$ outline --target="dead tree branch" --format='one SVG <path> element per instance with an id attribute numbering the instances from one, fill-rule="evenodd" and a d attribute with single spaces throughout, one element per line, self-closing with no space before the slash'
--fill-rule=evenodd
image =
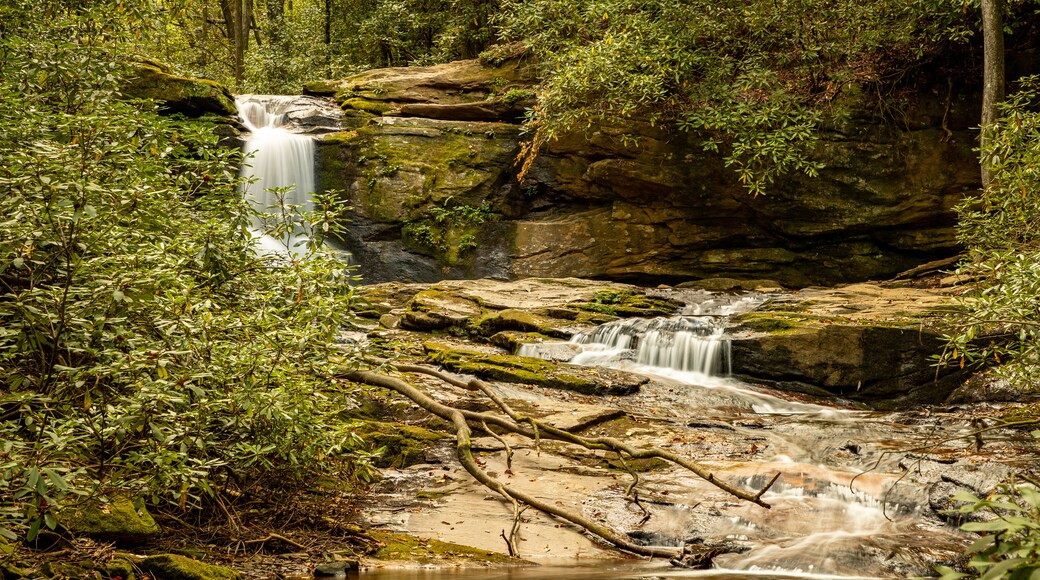
<path id="1" fill-rule="evenodd" d="M 542 437 L 579 445 L 588 449 L 612 451 L 633 459 L 659 458 L 683 467 L 735 497 L 769 508 L 762 496 L 777 479 L 779 474 L 767 485 L 760 490 L 752 491 L 733 486 L 717 478 L 708 468 L 663 449 L 634 447 L 616 439 L 605 437 L 588 438 L 579 436 L 518 413 L 499 397 L 488 384 L 477 379 L 467 381 L 445 372 L 418 365 L 397 365 L 395 370 L 429 375 L 459 387 L 482 392 L 496 404 L 506 416 L 463 410 L 444 405 L 402 379 L 369 371 L 345 370 L 341 376 L 349 380 L 390 389 L 408 398 L 427 412 L 452 423 L 456 439 L 456 456 L 465 470 L 481 484 L 497 493 L 514 505 L 514 530 L 509 539 L 515 538 L 517 524 L 518 502 L 577 525 L 619 548 L 636 554 L 653 557 L 675 557 L 678 553 L 678 548 L 643 546 L 635 543 L 631 538 L 608 527 L 519 490 L 508 486 L 492 477 L 478 465 L 471 451 L 472 428 L 490 432 L 489 426 L 497 427 L 503 432 L 516 434 L 536 441 Z"/>

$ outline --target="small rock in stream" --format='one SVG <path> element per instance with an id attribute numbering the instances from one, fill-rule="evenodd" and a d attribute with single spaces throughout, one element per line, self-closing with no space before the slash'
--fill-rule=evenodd
<path id="1" fill-rule="evenodd" d="M 712 567 L 714 558 L 724 553 L 744 553 L 750 550 L 749 546 L 731 542 L 705 543 L 698 537 L 684 542 L 680 555 L 670 560 L 672 566 L 691 569 L 707 569 Z"/>
<path id="2" fill-rule="evenodd" d="M 343 560 L 341 561 L 328 562 L 316 565 L 314 569 L 314 577 L 338 577 L 346 576 L 348 571 L 357 571 L 360 563 L 356 560 Z"/>
<path id="3" fill-rule="evenodd" d="M 847 441 L 843 446 L 838 449 L 840 450 L 847 451 L 854 455 L 859 455 L 861 451 L 861 446 L 853 441 Z"/>

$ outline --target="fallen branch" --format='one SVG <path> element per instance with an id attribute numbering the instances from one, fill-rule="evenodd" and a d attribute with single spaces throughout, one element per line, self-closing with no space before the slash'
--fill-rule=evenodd
<path id="1" fill-rule="evenodd" d="M 265 544 L 273 540 L 277 540 L 286 543 L 301 550 L 305 550 L 309 549 L 305 546 L 281 535 L 276 533 L 270 533 L 264 538 L 243 541 L 243 543 L 248 545 L 251 544 Z"/>
<path id="2" fill-rule="evenodd" d="M 505 432 L 517 434 L 535 440 L 545 438 L 577 444 L 589 449 L 614 451 L 634 459 L 647 458 L 659 458 L 683 467 L 730 494 L 769 509 L 770 505 L 761 499 L 763 495 L 778 478 L 779 473 L 761 490 L 751 491 L 733 486 L 719 479 L 708 469 L 690 460 L 665 450 L 653 448 L 647 449 L 636 448 L 616 439 L 605 437 L 585 438 L 519 414 L 495 393 L 488 384 L 476 379 L 466 381 L 456 376 L 432 368 L 416 365 L 397 365 L 397 371 L 420 373 L 432 376 L 458 387 L 484 392 L 507 416 L 463 410 L 444 405 L 402 379 L 374 372 L 357 370 L 345 371 L 341 376 L 350 380 L 393 390 L 406 397 L 428 412 L 454 425 L 456 441 L 456 456 L 465 470 L 481 484 L 499 494 L 514 506 L 514 530 L 506 542 L 515 537 L 519 520 L 517 516 L 519 502 L 572 523 L 623 550 L 650 557 L 675 557 L 679 552 L 679 548 L 646 546 L 639 545 L 626 535 L 576 513 L 571 512 L 519 490 L 510 487 L 492 477 L 479 466 L 473 456 L 471 448 L 472 429 L 477 428 L 500 438 L 488 426 L 495 426 Z"/>

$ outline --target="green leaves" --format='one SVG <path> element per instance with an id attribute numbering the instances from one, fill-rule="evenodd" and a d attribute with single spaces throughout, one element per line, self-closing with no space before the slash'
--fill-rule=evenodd
<path id="1" fill-rule="evenodd" d="M 609 127 L 618 139 L 638 145 L 640 130 L 627 120 L 674 123 L 700 140 L 705 151 L 718 152 L 750 194 L 760 195 L 785 174 L 803 173 L 814 177 L 821 167 L 812 157 L 819 123 L 833 98 L 851 82 L 872 84 L 889 73 L 896 79 L 958 35 L 967 20 L 959 4 L 944 0 L 905 2 L 875 2 L 796 0 L 738 2 L 658 0 L 504 0 L 502 13 L 495 19 L 503 40 L 523 43 L 536 56 L 544 75 L 537 106 L 528 124 L 535 133 L 523 152 L 528 163 L 544 144 L 569 133 L 583 133 L 595 127 Z"/>
<path id="2" fill-rule="evenodd" d="M 967 548 L 966 553 L 970 557 L 967 566 L 975 570 L 979 578 L 993 579 L 1004 578 L 1030 580 L 1040 576 L 1040 492 L 1032 481 L 1018 482 L 1013 481 L 998 486 L 996 490 L 984 499 L 980 499 L 964 491 L 953 496 L 952 500 L 963 504 L 954 512 L 973 516 L 976 521 L 969 521 L 961 526 L 961 530 L 983 534 L 980 538 Z M 947 568 L 938 568 L 944 580 L 963 578 L 969 575 Z"/>
<path id="3" fill-rule="evenodd" d="M 1040 118 L 1033 107 L 1040 99 L 1037 89 L 1040 78 L 1022 80 L 1022 90 L 1011 95 L 1003 107 L 1003 116 L 992 128 L 992 138 L 982 156 L 992 161 L 994 185 L 981 195 L 969 198 L 956 208 L 959 216 L 958 238 L 969 252 L 959 268 L 961 274 L 974 281 L 971 292 L 959 301 L 959 310 L 951 318 L 954 328 L 941 363 L 972 366 L 998 366 L 994 374 L 1024 388 L 1034 383 L 1037 356 L 1040 352 L 1040 245 L 1040 198 L 1035 194 L 1040 188 L 1040 158 L 1037 146 L 1040 142 Z"/>
<path id="4" fill-rule="evenodd" d="M 233 170 L 241 160 L 238 151 L 219 147 L 211 125 L 157 116 L 152 105 L 117 98 L 119 34 L 92 35 L 98 23 L 112 21 L 105 2 L 74 10 L 57 1 L 23 0 L 18 13 L 0 23 L 0 123 L 8 128 L 0 136 L 0 287 L 0 498 L 0 535 L 32 537 L 57 524 L 60 509 L 78 495 L 112 493 L 173 503 L 183 508 L 204 506 L 216 487 L 269 478 L 287 484 L 320 472 L 350 476 L 365 457 L 348 449 L 330 462 L 328 450 L 341 445 L 342 420 L 325 392 L 331 388 L 336 334 L 352 317 L 351 273 L 344 263 L 317 243 L 290 259 L 258 255 L 245 225 L 252 218 Z M 305 228 L 314 241 L 334 230 L 339 209 L 326 198 L 314 213 L 302 215 L 288 208 L 281 214 L 291 228 Z M 48 10 L 54 17 L 44 24 L 37 16 Z"/>

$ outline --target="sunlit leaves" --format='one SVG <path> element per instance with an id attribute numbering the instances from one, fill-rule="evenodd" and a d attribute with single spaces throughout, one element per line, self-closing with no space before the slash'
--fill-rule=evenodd
<path id="1" fill-rule="evenodd" d="M 983 535 L 968 548 L 967 553 L 970 557 L 967 566 L 975 571 L 979 578 L 990 579 L 1004 578 L 1030 580 L 1040 573 L 1040 491 L 1033 482 L 1014 482 L 1000 485 L 993 493 L 982 499 L 964 491 L 951 498 L 962 505 L 954 513 L 971 514 L 976 520 L 961 525 L 962 530 L 979 533 Z M 969 575 L 947 568 L 940 568 L 943 580 L 962 578 Z"/>
<path id="2" fill-rule="evenodd" d="M 496 20 L 504 40 L 522 42 L 539 58 L 545 78 L 529 125 L 534 133 L 522 151 L 529 161 L 548 142 L 567 133 L 588 131 L 597 126 L 616 126 L 632 119 L 674 123 L 699 137 L 705 149 L 719 154 L 750 193 L 761 194 L 780 177 L 794 172 L 815 176 L 820 167 L 811 157 L 820 119 L 832 98 L 850 82 L 877 83 L 888 68 L 905 67 L 947 43 L 962 39 L 966 20 L 959 1 L 925 0 L 880 3 L 874 2 L 795 0 L 740 2 L 656 0 L 650 2 L 627 0 L 504 0 L 502 13 Z"/>
<path id="3" fill-rule="evenodd" d="M 316 245 L 306 255 L 283 258 L 257 255 L 246 227 L 251 212 L 238 193 L 238 152 L 220 147 L 210 125 L 157 116 L 149 104 L 117 100 L 119 30 L 132 30 L 137 17 L 127 1 L 122 28 L 108 27 L 101 36 L 89 35 L 112 7 L 97 2 L 98 14 L 43 0 L 22 0 L 23 13 L 8 11 L 0 44 L 0 182 L 0 372 L 0 498 L 0 534 L 31 537 L 56 525 L 56 512 L 76 495 L 118 492 L 187 507 L 205 504 L 215 488 L 277 472 L 279 481 L 292 482 L 318 470 L 346 472 L 365 466 L 353 449 L 343 449 L 339 406 L 349 401 L 330 387 L 335 334 L 351 315 L 350 272 L 341 261 Z M 284 214 L 301 228 L 324 231 L 335 212 L 324 202 L 318 215 Z M 47 23 L 38 18 L 42 11 L 53 16 Z M 69 34 L 83 27 L 88 35 Z"/>

